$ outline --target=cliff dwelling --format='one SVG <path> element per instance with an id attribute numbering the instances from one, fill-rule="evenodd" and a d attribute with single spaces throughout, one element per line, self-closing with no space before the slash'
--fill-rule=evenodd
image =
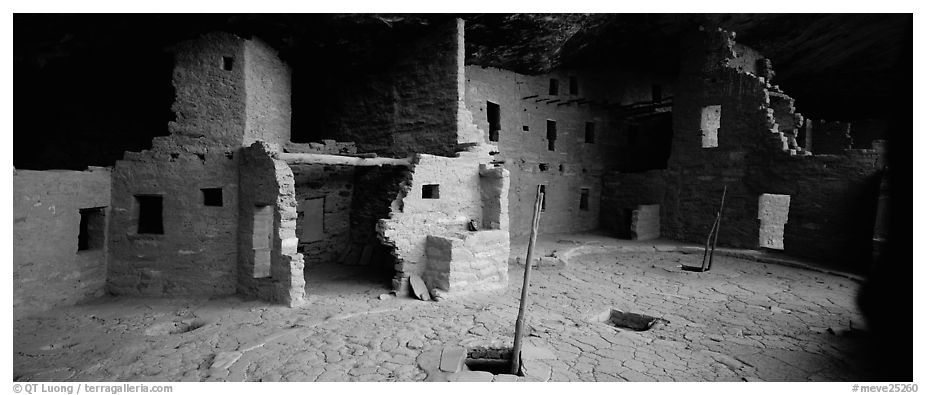
<path id="1" fill-rule="evenodd" d="M 907 157 L 900 152 L 911 132 L 912 14 L 495 14 L 91 15 L 14 14 L 13 237 L 13 380 L 34 382 L 237 381 L 912 381 L 912 266 L 899 251 L 909 244 L 897 218 L 909 182 L 895 180 Z"/>

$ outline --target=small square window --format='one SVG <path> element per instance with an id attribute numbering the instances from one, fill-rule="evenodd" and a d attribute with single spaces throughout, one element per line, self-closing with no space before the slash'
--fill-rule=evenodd
<path id="1" fill-rule="evenodd" d="M 230 71 L 233 69 L 234 63 L 234 57 L 224 56 L 222 59 L 222 66 L 223 70 Z"/>
<path id="2" fill-rule="evenodd" d="M 440 195 L 439 190 L 439 184 L 427 184 L 422 186 L 422 199 L 439 199 Z"/>
<path id="3" fill-rule="evenodd" d="M 522 131 L 527 132 L 529 131 L 529 126 L 527 125 L 523 125 L 522 127 Z"/>
<path id="4" fill-rule="evenodd" d="M 540 171 L 543 172 L 547 171 L 549 169 L 549 165 L 545 163 L 540 163 L 539 166 L 538 165 Z"/>
<path id="5" fill-rule="evenodd" d="M 215 206 L 219 207 L 223 206 L 223 197 L 222 188 L 204 188 L 206 189 L 201 189 L 203 197 L 203 204 L 206 206 Z"/>

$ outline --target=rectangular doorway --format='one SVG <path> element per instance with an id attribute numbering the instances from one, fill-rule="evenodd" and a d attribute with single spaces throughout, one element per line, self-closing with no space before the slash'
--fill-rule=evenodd
<path id="1" fill-rule="evenodd" d="M 557 138 L 557 128 L 556 121 L 551 120 L 547 120 L 547 127 L 546 134 L 548 145 L 548 151 L 555 151 L 555 142 Z"/>
<path id="2" fill-rule="evenodd" d="M 784 228 L 788 219 L 790 199 L 790 195 L 770 194 L 762 194 L 759 198 L 758 218 L 760 223 L 759 226 L 759 247 L 781 250 L 784 250 Z"/>
<path id="3" fill-rule="evenodd" d="M 253 278 L 267 278 L 271 277 L 271 262 L 273 219 L 273 211 L 271 205 L 259 205 L 254 207 L 253 218 L 253 234 L 252 245 L 254 269 L 253 274 Z"/>
<path id="4" fill-rule="evenodd" d="M 311 242 L 323 240 L 325 238 L 324 225 L 324 211 L 325 197 L 319 198 L 306 199 L 302 201 L 301 214 L 301 218 L 302 222 L 301 227 L 300 242 Z"/>
<path id="5" fill-rule="evenodd" d="M 500 106 L 495 103 L 487 101 L 487 121 L 489 125 L 489 141 L 494 142 L 499 142 L 499 133 L 501 129 L 500 114 Z"/>

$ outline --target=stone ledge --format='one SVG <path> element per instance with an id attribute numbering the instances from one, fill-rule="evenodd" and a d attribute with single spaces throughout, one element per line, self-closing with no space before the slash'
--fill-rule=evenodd
<path id="1" fill-rule="evenodd" d="M 680 244 L 624 245 L 607 245 L 603 244 L 579 245 L 561 250 L 553 251 L 553 255 L 564 262 L 564 267 L 569 267 L 571 259 L 580 255 L 599 253 L 631 253 L 672 252 L 686 254 L 701 254 L 705 251 L 703 246 Z M 763 251 L 743 249 L 723 248 L 717 248 L 714 255 L 717 255 L 785 266 L 814 271 L 844 277 L 859 282 L 864 281 L 863 277 L 852 273 L 817 266 L 810 262 L 784 256 L 776 256 Z M 522 258 L 518 257 L 511 260 L 523 266 Z"/>

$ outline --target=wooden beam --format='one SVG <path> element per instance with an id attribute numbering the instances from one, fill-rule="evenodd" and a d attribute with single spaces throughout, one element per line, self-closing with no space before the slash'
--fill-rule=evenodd
<path id="1" fill-rule="evenodd" d="M 385 158 L 381 157 L 369 158 L 323 154 L 299 153 L 276 153 L 272 156 L 276 159 L 281 160 L 291 165 L 308 164 L 342 165 L 353 166 L 381 166 L 386 165 L 411 167 L 413 160 L 411 157 L 407 158 Z"/>

